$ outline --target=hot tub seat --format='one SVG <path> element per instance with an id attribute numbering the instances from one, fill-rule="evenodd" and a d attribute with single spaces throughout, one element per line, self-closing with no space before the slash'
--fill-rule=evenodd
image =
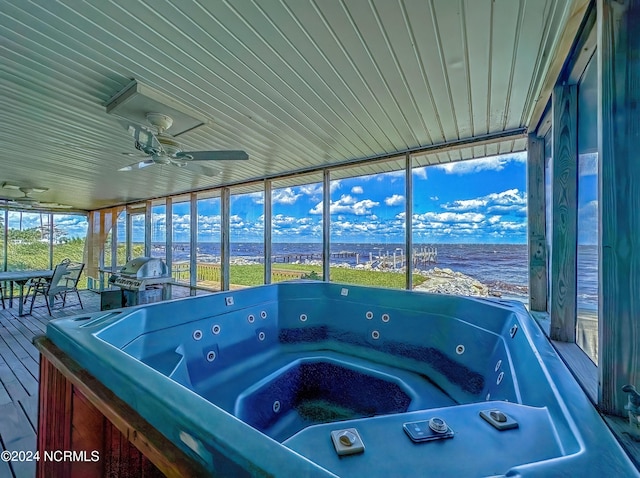
<path id="1" fill-rule="evenodd" d="M 273 360 L 260 370 L 253 370 L 251 376 L 264 377 L 237 395 L 233 409 L 235 416 L 278 441 L 282 441 L 296 432 L 316 423 L 332 422 L 362 417 L 401 413 L 413 410 L 455 405 L 454 401 L 424 377 L 406 371 L 333 352 L 325 352 L 321 355 L 310 355 L 306 353 L 285 354 L 278 360 Z M 238 386 L 231 383 L 214 387 L 233 396 Z M 300 357 L 267 374 L 265 369 L 269 370 L 279 363 L 296 357 Z M 212 392 L 206 395 L 215 403 L 221 403 Z"/>

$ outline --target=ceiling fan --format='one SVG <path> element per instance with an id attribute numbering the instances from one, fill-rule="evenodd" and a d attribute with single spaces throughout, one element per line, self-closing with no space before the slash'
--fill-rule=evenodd
<path id="1" fill-rule="evenodd" d="M 121 171 L 132 171 L 138 169 L 142 169 L 155 164 L 166 165 L 172 165 L 178 167 L 186 167 L 196 172 L 209 176 L 216 176 L 220 172 L 195 163 L 202 161 L 237 160 L 248 160 L 247 152 L 240 150 L 193 151 L 183 151 L 179 142 L 167 131 L 173 123 L 173 119 L 166 115 L 158 113 L 147 113 L 146 117 L 149 124 L 155 129 L 156 134 L 149 127 L 130 122 L 122 123 L 134 139 L 136 148 L 149 158 L 118 169 Z"/>
<path id="2" fill-rule="evenodd" d="M 22 208 L 30 209 L 31 208 L 71 208 L 72 206 L 51 202 L 42 202 L 37 199 L 30 196 L 32 194 L 46 192 L 48 188 L 23 187 L 4 182 L 1 188 L 11 190 L 17 190 L 23 193 L 25 196 L 17 197 L 6 197 L 4 198 L 8 203 L 10 205 Z"/>

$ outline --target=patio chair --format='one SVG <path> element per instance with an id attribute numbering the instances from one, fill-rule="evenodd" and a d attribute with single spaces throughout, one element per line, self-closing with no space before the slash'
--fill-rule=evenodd
<path id="1" fill-rule="evenodd" d="M 26 293 L 24 294 L 23 303 L 26 304 L 30 296 L 32 289 L 38 284 L 43 285 L 51 279 L 39 278 L 31 279 L 25 283 Z M 68 258 L 66 258 L 61 261 L 61 264 L 68 264 L 72 261 Z"/>
<path id="2" fill-rule="evenodd" d="M 64 278 L 66 282 L 66 289 L 60 293 L 63 300 L 62 307 L 66 306 L 66 300 L 67 294 L 71 292 L 75 292 L 77 296 L 80 305 L 83 310 L 83 306 L 78 289 L 78 284 L 79 280 L 84 268 L 85 263 L 78 263 L 72 262 L 67 264 L 66 271 L 67 272 Z"/>
<path id="3" fill-rule="evenodd" d="M 33 294 L 29 312 L 32 313 L 33 307 L 37 297 L 40 293 L 45 299 L 45 304 L 50 316 L 51 312 L 50 304 L 54 304 L 56 297 L 62 299 L 62 307 L 66 302 L 66 293 L 75 290 L 77 293 L 77 283 L 80 273 L 75 277 L 77 269 L 68 270 L 72 263 L 68 261 L 64 261 L 56 266 L 51 279 L 40 279 L 32 283 Z M 81 271 L 84 264 L 78 269 Z"/>

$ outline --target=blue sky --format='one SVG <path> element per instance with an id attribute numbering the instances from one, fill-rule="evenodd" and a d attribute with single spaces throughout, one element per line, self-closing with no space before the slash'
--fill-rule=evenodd
<path id="1" fill-rule="evenodd" d="M 414 190 L 413 230 L 415 243 L 526 243 L 526 154 L 509 155 L 415 169 L 413 174 Z M 404 243 L 405 205 L 404 171 L 367 176 L 335 180 L 331 181 L 331 240 L 335 243 L 343 242 L 356 243 Z M 322 189 L 321 182 L 294 187 L 275 188 L 273 192 L 273 242 L 322 242 Z M 231 240 L 235 242 L 250 242 L 263 241 L 263 194 L 258 192 L 231 196 Z M 219 240 L 219 201 L 206 204 L 200 204 L 199 240 Z M 187 241 L 188 225 L 176 221 L 182 216 L 174 206 L 174 240 Z M 159 215 L 155 221 L 159 223 L 164 219 Z M 175 228 L 183 228 L 183 234 Z"/>
<path id="2" fill-rule="evenodd" d="M 526 152 L 414 169 L 413 243 L 527 243 L 526 171 Z M 404 243 L 405 195 L 404 171 L 331 181 L 331 239 L 333 243 Z M 322 242 L 322 188 L 320 182 L 295 187 L 275 188 L 273 192 L 273 242 Z M 595 155 L 583 155 L 579 161 L 579 229 L 580 243 L 596 244 L 597 232 L 597 160 Z M 231 196 L 231 242 L 263 242 L 263 192 Z M 198 240 L 204 242 L 220 241 L 220 200 L 215 198 L 198 202 Z M 188 242 L 191 224 L 188 203 L 173 203 L 173 242 Z M 83 237 L 86 232 L 86 218 L 70 215 L 56 215 L 56 224 L 64 227 L 70 237 Z M 154 241 L 163 240 L 166 227 L 165 209 L 155 207 L 152 213 Z M 134 217 L 134 241 L 142 242 L 144 235 L 144 215 Z M 23 228 L 37 226 L 39 222 L 39 214 L 24 213 Z M 9 212 L 9 227 L 17 227 L 18 213 Z M 118 221 L 123 229 L 125 221 Z M 122 228 L 120 237 L 125 237 Z"/>
<path id="3" fill-rule="evenodd" d="M 414 198 L 413 213 L 414 243 L 443 243 L 447 242 L 482 243 L 526 243 L 526 154 L 518 154 L 415 169 L 413 175 Z M 403 243 L 405 226 L 405 190 L 404 171 L 331 181 L 331 238 L 333 242 L 350 242 Z M 321 185 L 317 185 L 282 189 L 273 193 L 274 241 L 285 242 L 302 242 L 321 241 Z"/>

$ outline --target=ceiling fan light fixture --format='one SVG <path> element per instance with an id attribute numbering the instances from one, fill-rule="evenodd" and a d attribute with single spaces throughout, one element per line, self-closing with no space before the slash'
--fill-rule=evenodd
<path id="1" fill-rule="evenodd" d="M 164 134 L 158 134 L 156 137 L 158 141 L 162 146 L 166 153 L 170 156 L 174 156 L 178 153 L 182 151 L 180 143 L 179 143 L 172 138 Z"/>

